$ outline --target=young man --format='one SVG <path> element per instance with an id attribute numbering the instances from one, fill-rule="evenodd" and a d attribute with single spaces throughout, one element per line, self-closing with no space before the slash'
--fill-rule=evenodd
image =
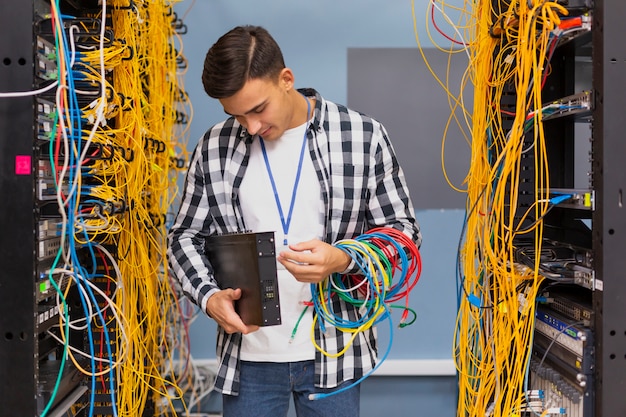
<path id="1" fill-rule="evenodd" d="M 169 257 L 172 268 L 187 295 L 218 323 L 217 354 L 219 366 L 216 389 L 223 393 L 223 416 L 286 416 L 291 395 L 299 417 L 322 417 L 359 416 L 359 385 L 353 383 L 374 367 L 377 359 L 375 331 L 371 328 L 361 333 L 350 343 L 352 335 L 328 326 L 322 333 L 310 307 L 303 315 L 304 303 L 311 300 L 310 284 L 318 283 L 333 273 L 358 273 L 359 269 L 347 254 L 331 244 L 342 239 L 352 239 L 377 226 L 393 227 L 403 232 L 419 246 L 421 236 L 405 180 L 384 127 L 376 120 L 324 99 L 313 89 L 294 89 L 294 73 L 285 66 L 280 48 L 265 29 L 257 26 L 242 26 L 227 32 L 210 48 L 206 56 L 202 79 L 207 94 L 219 100 L 229 118 L 206 131 L 191 159 L 184 194 L 177 218 L 169 233 Z M 221 289 L 215 281 L 211 266 L 204 253 L 204 240 L 209 235 L 242 231 L 263 232 L 275 230 L 280 304 L 282 320 L 281 325 L 261 327 L 246 325 L 234 310 L 234 303 L 241 295 L 241 289 Z M 333 302 L 334 313 L 351 321 L 360 315 L 355 307 L 338 297 Z M 321 354 L 316 345 L 332 353 L 348 349 L 337 357 Z M 309 394 L 339 392 L 316 400 L 309 400 Z"/>

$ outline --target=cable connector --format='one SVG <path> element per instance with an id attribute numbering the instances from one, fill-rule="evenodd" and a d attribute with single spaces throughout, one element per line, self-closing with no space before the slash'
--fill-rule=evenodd
<path id="1" fill-rule="evenodd" d="M 481 302 L 479 298 L 475 295 L 473 294 L 469 294 L 467 297 L 469 303 L 474 306 L 478 308 L 482 307 L 481 306 Z"/>
<path id="2" fill-rule="evenodd" d="M 528 398 L 533 399 L 537 398 L 538 399 L 544 399 L 545 395 L 543 390 L 539 389 L 540 390 L 530 390 L 526 393 L 528 397 Z"/>

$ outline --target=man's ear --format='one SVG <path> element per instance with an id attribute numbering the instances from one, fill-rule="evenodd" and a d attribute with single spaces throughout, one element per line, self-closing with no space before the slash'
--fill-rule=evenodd
<path id="1" fill-rule="evenodd" d="M 285 89 L 285 91 L 288 91 L 294 87 L 294 83 L 295 79 L 294 75 L 291 69 L 289 68 L 283 68 L 280 73 L 279 76 L 279 85 Z"/>

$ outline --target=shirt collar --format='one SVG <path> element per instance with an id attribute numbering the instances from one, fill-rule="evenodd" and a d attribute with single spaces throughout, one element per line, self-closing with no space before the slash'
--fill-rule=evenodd
<path id="1" fill-rule="evenodd" d="M 317 132 L 320 128 L 323 116 L 322 108 L 323 100 L 321 96 L 315 89 L 311 88 L 302 88 L 297 90 L 307 97 L 315 97 L 315 107 L 314 112 L 313 119 L 310 127 Z"/>
<path id="2" fill-rule="evenodd" d="M 315 89 L 311 88 L 303 88 L 296 90 L 298 91 L 307 97 L 315 97 L 315 105 L 313 117 L 310 127 L 316 131 L 320 130 L 320 126 L 322 125 L 323 117 L 322 109 L 323 99 L 319 93 Z M 240 139 L 247 142 L 251 142 L 253 138 L 244 127 L 241 124 L 237 135 Z"/>

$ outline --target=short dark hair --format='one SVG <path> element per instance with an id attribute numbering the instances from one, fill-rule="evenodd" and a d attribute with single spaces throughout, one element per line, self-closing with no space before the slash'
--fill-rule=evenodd
<path id="1" fill-rule="evenodd" d="M 202 80 L 205 91 L 211 97 L 219 99 L 232 96 L 240 90 L 248 80 L 260 78 L 275 78 L 285 66 L 284 59 L 280 48 L 268 31 L 262 27 L 258 26 L 245 25 L 236 27 L 220 37 L 216 43 L 210 48 L 205 57 Z"/>

